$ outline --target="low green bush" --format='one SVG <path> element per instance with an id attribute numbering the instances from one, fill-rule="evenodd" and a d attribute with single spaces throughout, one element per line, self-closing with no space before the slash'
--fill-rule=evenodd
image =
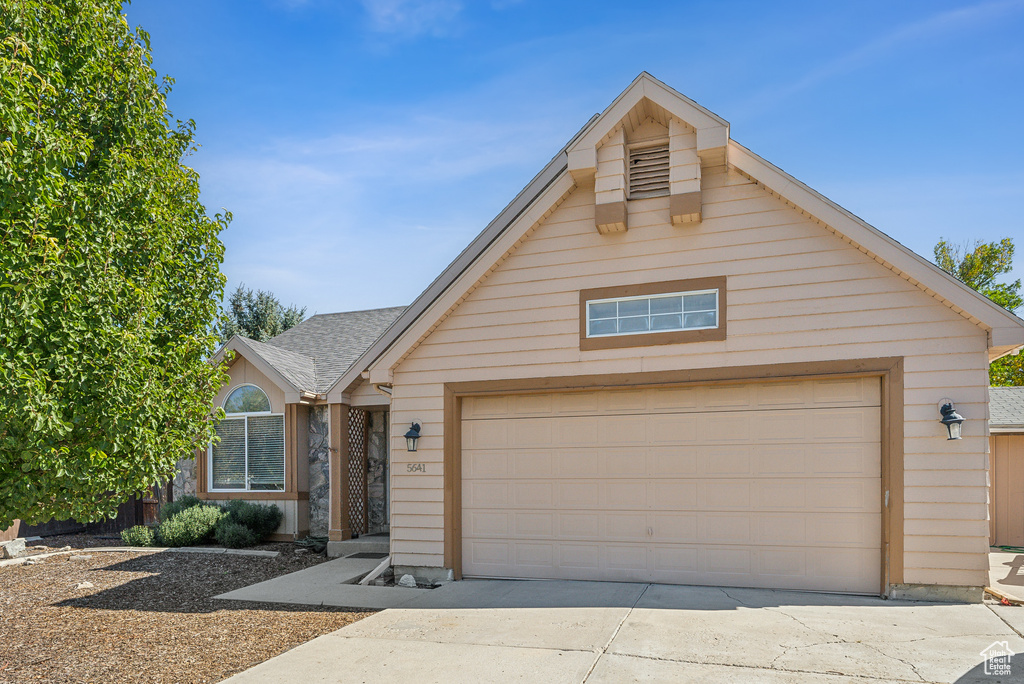
<path id="1" fill-rule="evenodd" d="M 167 503 L 160 508 L 159 517 L 161 521 L 165 521 L 169 520 L 179 513 L 186 509 L 202 505 L 203 502 L 198 498 L 190 495 L 186 495 L 174 501 Z"/>
<path id="2" fill-rule="evenodd" d="M 155 536 L 152 529 L 142 525 L 136 525 L 136 526 L 126 529 L 121 532 L 121 538 L 124 544 L 128 546 L 140 547 L 155 546 Z"/>
<path id="3" fill-rule="evenodd" d="M 233 500 L 225 507 L 232 521 L 240 524 L 251 530 L 257 538 L 257 542 L 265 540 L 277 529 L 283 518 L 283 512 L 277 506 L 258 504 L 242 500 Z"/>
<path id="4" fill-rule="evenodd" d="M 208 541 L 212 536 L 217 525 L 227 514 L 221 507 L 213 505 L 200 505 L 186 508 L 160 524 L 157 531 L 157 536 L 159 543 L 171 547 L 178 547 L 195 545 Z"/>
<path id="5" fill-rule="evenodd" d="M 227 517 L 220 521 L 216 528 L 215 535 L 216 540 L 219 544 L 228 548 L 236 549 L 250 547 L 256 544 L 259 540 L 254 532 L 243 524 L 234 521 Z"/>

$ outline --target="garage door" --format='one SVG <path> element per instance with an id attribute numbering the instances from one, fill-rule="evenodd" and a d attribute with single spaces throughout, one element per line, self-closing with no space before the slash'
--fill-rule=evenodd
<path id="1" fill-rule="evenodd" d="M 880 380 L 876 378 L 843 379 L 474 397 L 463 399 L 463 572 L 464 576 L 613 580 L 878 593 L 880 586 Z"/>

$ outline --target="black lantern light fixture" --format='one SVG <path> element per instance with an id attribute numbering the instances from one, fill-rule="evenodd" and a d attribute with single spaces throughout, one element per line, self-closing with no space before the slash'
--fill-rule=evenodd
<path id="1" fill-rule="evenodd" d="M 952 401 L 945 401 L 940 408 L 940 412 L 942 417 L 940 422 L 947 428 L 948 436 L 948 440 L 961 440 L 961 426 L 965 419 L 959 414 L 956 411 Z"/>
<path id="2" fill-rule="evenodd" d="M 420 437 L 420 431 L 421 427 L 419 423 L 411 423 L 410 429 L 404 434 L 407 441 L 407 452 L 417 452 L 417 444 Z"/>

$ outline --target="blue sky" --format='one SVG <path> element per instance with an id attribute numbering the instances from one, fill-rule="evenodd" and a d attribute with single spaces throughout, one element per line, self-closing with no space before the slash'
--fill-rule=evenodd
<path id="1" fill-rule="evenodd" d="M 235 221 L 223 235 L 229 290 L 242 282 L 319 313 L 407 304 L 441 271 L 590 117 L 605 107 L 643 69 L 730 121 L 732 137 L 927 258 L 940 235 L 961 241 L 1013 237 L 1019 246 L 1014 277 L 1024 277 L 1024 0 L 824 3 L 820 2 L 557 2 L 549 0 L 135 0 L 126 10 L 129 22 L 150 32 L 156 69 L 177 79 L 170 101 L 175 117 L 195 119 L 200 150 L 189 162 L 200 172 L 204 203 L 211 212 L 227 207 Z"/>

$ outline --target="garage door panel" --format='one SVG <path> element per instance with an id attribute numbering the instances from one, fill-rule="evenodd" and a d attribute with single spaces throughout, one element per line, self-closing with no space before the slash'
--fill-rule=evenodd
<path id="1" fill-rule="evenodd" d="M 648 536 L 649 522 L 647 513 L 643 512 L 636 513 L 614 514 L 606 514 L 601 517 L 603 537 L 610 540 L 623 541 L 646 541 Z"/>
<path id="2" fill-rule="evenodd" d="M 720 386 L 584 392 L 510 397 L 477 405 L 477 397 L 463 400 L 463 573 L 468 576 L 601 579 L 872 592 L 879 590 L 881 529 L 879 380 L 865 378 Z"/>
<path id="3" fill-rule="evenodd" d="M 512 535 L 522 534 L 521 529 L 513 528 L 510 522 L 513 514 L 504 511 L 486 510 L 471 510 L 463 518 L 464 533 L 467 537 L 476 538 L 505 539 Z M 529 534 L 536 534 L 536 530 Z"/>
<path id="4" fill-rule="evenodd" d="M 597 509 L 602 507 L 602 491 L 603 482 L 592 480 L 580 482 L 558 482 L 557 487 L 557 509 Z"/>
<path id="5" fill-rule="evenodd" d="M 603 532 L 602 519 L 605 514 L 598 512 L 568 512 L 562 511 L 557 514 L 557 527 L 560 539 L 596 540 L 602 538 Z"/>
<path id="6" fill-rule="evenodd" d="M 514 542 L 515 563 L 516 567 L 530 567 L 548 572 L 555 568 L 556 549 L 554 542 Z"/>
<path id="7" fill-rule="evenodd" d="M 875 377 L 857 378 L 777 381 L 760 384 L 734 384 L 603 391 L 584 391 L 553 393 L 527 393 L 511 395 L 469 397 L 463 404 L 463 419 L 559 416 L 578 414 L 583 415 L 622 413 L 667 413 L 741 411 L 762 409 L 855 407 L 880 406 L 880 380 Z"/>
<path id="8" fill-rule="evenodd" d="M 648 566 L 647 551 L 646 545 L 640 544 L 621 544 L 612 542 L 605 545 L 605 555 L 607 566 L 610 570 L 628 571 L 632 573 L 625 576 L 630 577 L 637 576 L 633 573 L 641 573 L 646 572 Z"/>
<path id="9" fill-rule="evenodd" d="M 700 516 L 700 530 L 701 540 L 710 545 L 749 544 L 753 541 L 751 532 L 752 520 L 747 514 L 710 514 L 706 513 Z"/>
<path id="10" fill-rule="evenodd" d="M 512 492 L 512 501 L 515 508 L 553 508 L 555 500 L 555 484 L 550 482 L 529 480 L 525 481 L 512 481 L 510 484 Z"/>
<path id="11" fill-rule="evenodd" d="M 511 501 L 509 494 L 510 485 L 506 481 L 464 480 L 462 489 L 463 499 L 463 505 L 467 510 L 508 506 Z"/>
<path id="12" fill-rule="evenodd" d="M 606 478 L 645 478 L 649 475 L 650 469 L 649 461 L 650 457 L 647 453 L 634 450 L 611 449 L 613 450 L 602 450 L 597 456 L 597 467 L 585 473 L 579 473 L 579 476 L 593 476 L 597 474 Z"/>
<path id="13" fill-rule="evenodd" d="M 556 439 L 552 442 L 550 446 L 596 446 L 600 444 L 600 428 L 601 420 L 596 417 L 573 417 L 561 418 L 557 423 L 555 435 Z M 535 422 L 531 419 L 522 419 L 526 425 Z"/>
<path id="14" fill-rule="evenodd" d="M 548 511 L 546 512 L 517 512 L 512 515 L 513 524 L 512 529 L 513 535 L 517 538 L 556 538 L 556 521 L 558 517 L 556 513 Z M 492 536 L 489 532 L 478 532 L 474 530 L 472 536 Z M 500 534 L 495 536 L 509 536 Z"/>
<path id="15" fill-rule="evenodd" d="M 462 475 L 464 480 L 473 480 L 487 478 L 494 478 L 507 479 L 511 473 L 509 471 L 509 463 L 512 457 L 507 451 L 485 451 L 475 450 L 464 452 Z"/>

